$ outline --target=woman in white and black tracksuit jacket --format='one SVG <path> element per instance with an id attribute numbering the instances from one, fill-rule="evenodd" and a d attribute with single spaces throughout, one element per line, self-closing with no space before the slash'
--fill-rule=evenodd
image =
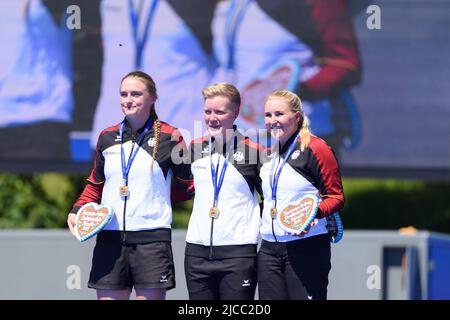
<path id="1" fill-rule="evenodd" d="M 280 90 L 269 95 L 265 105 L 265 124 L 277 141 L 261 160 L 260 174 L 264 199 L 261 232 L 262 241 L 258 256 L 258 289 L 260 299 L 326 299 L 327 295 L 328 275 L 331 267 L 330 238 L 328 234 L 326 217 L 341 210 L 345 204 L 339 166 L 332 150 L 325 141 L 311 134 L 309 130 L 309 119 L 304 115 L 300 98 L 292 92 Z M 279 226 L 273 212 L 278 213 L 307 194 L 312 194 L 320 198 L 316 218 L 305 231 L 298 235 L 289 234 Z"/>
<path id="2" fill-rule="evenodd" d="M 185 262 L 185 273 L 190 299 L 216 300 L 241 299 L 246 300 L 254 298 L 256 283 L 256 260 L 258 237 L 260 225 L 260 209 L 257 196 L 257 189 L 259 185 L 257 158 L 260 147 L 239 132 L 233 124 L 239 113 L 240 95 L 234 86 L 224 83 L 220 83 L 203 89 L 203 95 L 205 99 L 204 116 L 209 135 L 193 141 L 190 146 L 191 166 L 195 189 L 195 199 L 186 237 Z"/>
<path id="3" fill-rule="evenodd" d="M 175 287 L 174 265 L 171 247 L 171 227 L 172 217 L 171 194 L 171 181 L 173 177 L 187 188 L 192 184 L 184 167 L 183 152 L 187 151 L 182 137 L 176 128 L 158 120 L 154 106 L 157 96 L 155 84 L 149 75 L 137 70 L 128 74 L 122 80 L 120 90 L 120 100 L 125 119 L 120 123 L 102 131 L 98 140 L 93 169 L 86 187 L 74 205 L 68 218 L 68 225 L 73 233 L 76 212 L 85 204 L 91 202 L 100 203 L 112 207 L 114 214 L 111 220 L 97 236 L 88 286 L 96 289 L 98 298 L 128 299 L 131 291 L 135 287 L 137 299 L 164 299 L 166 290 Z"/>

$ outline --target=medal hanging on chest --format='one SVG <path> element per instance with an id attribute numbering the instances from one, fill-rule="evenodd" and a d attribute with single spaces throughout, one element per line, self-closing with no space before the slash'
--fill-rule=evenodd
<path id="1" fill-rule="evenodd" d="M 143 132 L 140 136 L 137 142 L 136 151 L 135 148 L 135 142 L 133 140 L 130 155 L 128 161 L 125 160 L 125 153 L 123 145 L 123 133 L 125 124 L 123 121 L 120 127 L 121 149 L 121 158 L 122 174 L 122 178 L 123 184 L 119 188 L 119 193 L 121 197 L 126 198 L 130 196 L 130 189 L 128 185 L 128 176 L 133 162 L 136 156 L 145 137 L 150 129 L 153 125 L 153 120 L 149 120 L 147 123 Z"/>
<path id="2" fill-rule="evenodd" d="M 218 207 L 218 198 L 224 179 L 225 174 L 228 164 L 228 159 L 231 152 L 237 143 L 237 137 L 234 135 L 230 141 L 227 153 L 225 155 L 225 159 L 219 176 L 218 178 L 217 174 L 219 170 L 220 159 L 220 155 L 218 153 L 218 160 L 216 168 L 214 167 L 212 159 L 212 142 L 210 137 L 209 144 L 209 152 L 211 172 L 212 181 L 214 189 L 214 194 L 213 205 L 209 211 L 209 217 L 213 219 L 217 219 L 220 214 Z"/>
<path id="3" fill-rule="evenodd" d="M 128 197 L 130 194 L 129 187 L 127 186 L 127 182 L 125 179 L 123 185 L 120 186 L 119 191 L 121 197 Z"/>
<path id="4" fill-rule="evenodd" d="M 210 211 L 209 212 L 209 216 L 212 218 L 217 219 L 219 216 L 220 212 L 218 208 L 216 207 L 211 207 Z"/>
<path id="5" fill-rule="evenodd" d="M 270 215 L 272 219 L 275 219 L 277 215 L 277 211 L 276 207 L 272 207 L 270 210 Z"/>
<path id="6" fill-rule="evenodd" d="M 275 157 L 272 161 L 271 172 L 270 170 L 269 180 L 272 196 L 272 206 L 270 210 L 270 215 L 271 219 L 275 219 L 277 217 L 278 211 L 276 207 L 277 199 L 277 195 L 278 183 L 282 170 L 288 159 L 292 153 L 298 139 L 299 131 L 296 135 L 284 157 L 284 158 L 279 168 L 275 169 Z M 276 159 L 280 160 L 279 155 Z"/>

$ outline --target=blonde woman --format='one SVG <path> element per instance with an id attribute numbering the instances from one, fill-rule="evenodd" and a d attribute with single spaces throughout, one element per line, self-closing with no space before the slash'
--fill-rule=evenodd
<path id="1" fill-rule="evenodd" d="M 339 166 L 332 150 L 325 141 L 311 134 L 308 119 L 304 113 L 300 98 L 290 91 L 280 90 L 270 94 L 266 101 L 264 109 L 266 126 L 276 142 L 267 153 L 267 157 L 261 161 L 260 175 L 264 199 L 261 231 L 262 242 L 258 255 L 258 282 L 260 299 L 326 299 L 327 295 L 328 275 L 331 267 L 330 260 L 330 239 L 328 234 L 326 217 L 341 210 L 345 204 Z M 290 204 L 307 194 L 313 194 L 320 199 L 315 221 L 299 235 L 290 234 L 280 227 L 275 216 Z"/>
<path id="2" fill-rule="evenodd" d="M 68 225 L 73 234 L 77 210 L 89 201 L 111 206 L 115 212 L 113 218 L 97 236 L 88 286 L 97 290 L 98 299 L 128 299 L 134 287 L 137 299 L 165 299 L 165 291 L 175 287 L 174 266 L 171 245 L 171 233 L 172 211 L 170 199 L 171 179 L 173 175 L 188 186 L 189 170 L 183 170 L 182 158 L 186 148 L 180 134 L 176 128 L 158 120 L 155 110 L 157 95 L 155 83 L 149 75 L 139 71 L 128 73 L 122 80 L 120 87 L 120 102 L 125 118 L 121 123 L 103 130 L 98 140 L 94 166 L 87 185 L 68 216 Z"/>
<path id="3" fill-rule="evenodd" d="M 208 134 L 192 142 L 190 147 L 192 164 L 191 165 L 196 195 L 186 237 L 185 262 L 185 273 L 190 300 L 253 300 L 256 286 L 256 261 L 258 237 L 260 224 L 260 212 L 257 195 L 259 190 L 257 157 L 260 147 L 238 130 L 234 123 L 239 114 L 241 100 L 239 91 L 230 83 L 217 83 L 202 90 L 204 101 L 203 113 Z"/>

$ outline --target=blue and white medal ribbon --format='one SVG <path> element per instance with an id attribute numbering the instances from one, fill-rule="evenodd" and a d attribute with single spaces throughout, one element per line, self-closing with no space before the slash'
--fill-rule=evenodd
<path id="1" fill-rule="evenodd" d="M 293 141 L 292 141 L 280 167 L 278 169 L 276 173 L 274 172 L 275 170 L 275 156 L 272 162 L 272 164 L 269 179 L 271 189 L 272 193 L 272 206 L 270 212 L 270 214 L 272 219 L 276 218 L 277 214 L 276 203 L 276 197 L 278 184 L 280 175 L 283 168 L 293 151 L 299 136 L 299 132 L 297 132 L 297 133 Z"/>
<path id="2" fill-rule="evenodd" d="M 141 2 L 139 8 L 136 8 L 133 0 L 129 0 L 130 14 L 130 20 L 132 29 L 133 37 L 135 44 L 136 48 L 135 53 L 135 66 L 137 69 L 141 69 L 142 63 L 142 57 L 144 49 L 148 39 L 150 24 L 153 18 L 154 13 L 158 2 L 158 0 L 153 0 L 151 4 L 143 27 L 144 31 L 141 37 L 139 37 L 139 31 L 138 33 L 139 25 L 139 13 L 143 11 L 142 4 L 145 2 Z"/>
<path id="3" fill-rule="evenodd" d="M 119 192 L 122 197 L 127 197 L 131 194 L 128 185 L 128 175 L 130 171 L 133 162 L 136 156 L 145 137 L 150 129 L 153 125 L 153 120 L 149 120 L 146 125 L 144 131 L 140 136 L 136 150 L 134 150 L 134 143 L 131 151 L 130 156 L 127 162 L 125 160 L 125 154 L 123 146 L 123 138 L 124 124 L 125 126 L 124 120 L 121 124 L 120 129 L 121 151 L 121 161 L 122 171 L 123 185 L 119 187 Z"/>
<path id="4" fill-rule="evenodd" d="M 235 142 L 237 138 L 235 135 L 229 142 L 230 144 L 228 150 L 225 156 L 225 160 L 220 173 L 219 179 L 217 182 L 217 173 L 212 160 L 212 138 L 209 139 L 209 152 L 210 162 L 212 181 L 214 189 L 214 198 L 213 205 L 210 210 L 209 216 L 214 219 L 218 218 L 220 213 L 218 207 L 218 199 L 221 188 L 223 183 L 225 172 L 227 168 L 228 164 L 228 158 Z M 217 170 L 219 166 L 220 160 L 220 155 L 218 155 Z"/>
<path id="5" fill-rule="evenodd" d="M 232 0 L 229 9 L 224 29 L 227 49 L 226 69 L 229 71 L 233 71 L 235 67 L 235 51 L 236 35 L 239 27 L 243 19 L 246 10 L 250 1 L 248 0 Z"/>

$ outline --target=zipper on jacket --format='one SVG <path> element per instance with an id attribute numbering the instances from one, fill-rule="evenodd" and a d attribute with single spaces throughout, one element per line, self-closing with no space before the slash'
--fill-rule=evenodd
<path id="1" fill-rule="evenodd" d="M 278 242 L 274 229 L 274 220 L 276 219 L 272 218 L 272 233 L 274 237 L 276 243 L 277 242 Z"/>
<path id="2" fill-rule="evenodd" d="M 214 222 L 214 218 L 211 218 L 211 222 L 210 237 L 210 245 L 209 260 L 212 260 L 213 258 L 213 234 Z"/>
<path id="3" fill-rule="evenodd" d="M 269 179 L 274 179 L 272 180 L 273 182 L 275 181 L 275 177 L 276 173 L 278 170 L 280 164 L 281 156 L 278 157 L 278 162 L 274 172 L 274 176 L 269 176 Z M 277 242 L 278 242 L 275 232 L 274 227 L 274 220 L 277 218 L 271 218 L 272 225 L 272 233 L 276 243 Z M 276 197 L 275 199 L 275 203 L 271 204 L 276 207 Z M 281 153 L 281 150 L 280 151 Z"/>
<path id="4" fill-rule="evenodd" d="M 124 202 L 123 217 L 123 224 L 122 239 L 122 243 L 126 243 L 126 209 L 128 196 L 125 196 Z M 134 150 L 135 144 L 135 140 L 133 136 L 131 152 L 130 153 L 130 158 L 132 155 Z M 127 176 L 126 182 L 126 186 L 128 186 L 128 178 Z"/>
<path id="5" fill-rule="evenodd" d="M 213 238 L 214 220 L 216 218 L 211 217 L 211 221 L 210 236 L 210 245 L 209 260 L 212 260 L 213 258 Z M 219 153 L 219 158 L 216 167 L 216 172 L 218 172 L 220 160 L 220 155 Z M 215 199 L 214 197 L 212 206 L 214 207 L 215 203 Z M 217 185 L 217 181 L 215 182 Z M 216 197 L 216 195 L 213 196 Z M 212 158 L 212 153 L 211 156 Z M 217 175 L 216 178 L 217 179 Z"/>
<path id="6" fill-rule="evenodd" d="M 126 208 L 127 200 L 128 196 L 126 196 L 124 201 L 123 218 L 123 224 L 122 239 L 122 243 L 125 243 L 126 241 Z M 128 183 L 127 184 L 128 186 Z"/>

